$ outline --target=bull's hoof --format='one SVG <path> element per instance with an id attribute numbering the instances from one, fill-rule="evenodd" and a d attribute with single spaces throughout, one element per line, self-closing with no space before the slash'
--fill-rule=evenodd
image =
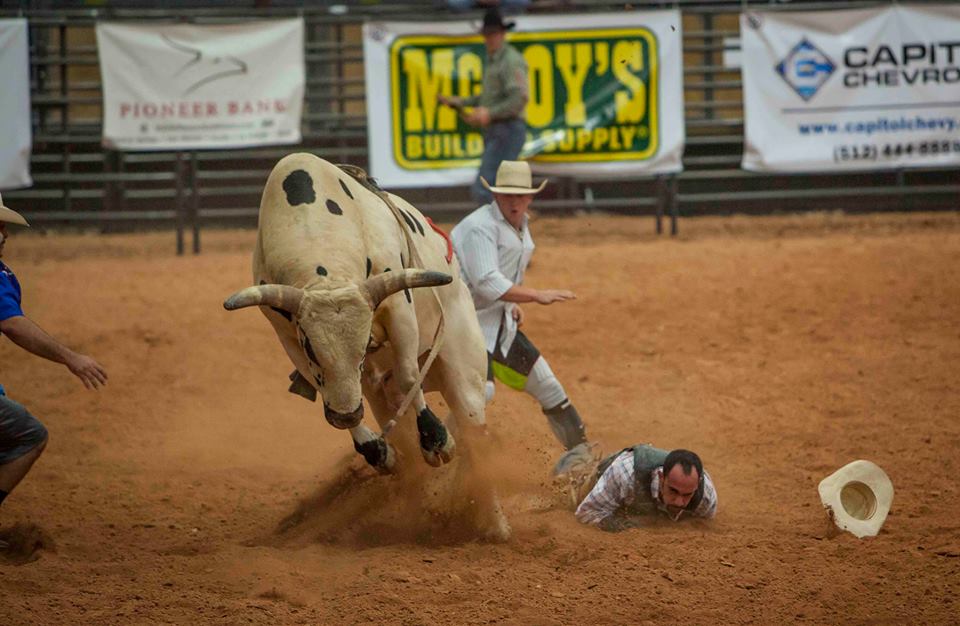
<path id="1" fill-rule="evenodd" d="M 445 427 L 429 408 L 425 407 L 417 416 L 417 423 L 421 452 L 427 463 L 434 467 L 438 467 L 450 461 L 453 457 L 456 447 L 455 440 Z"/>
<path id="2" fill-rule="evenodd" d="M 381 474 L 391 474 L 395 472 L 397 462 L 397 454 L 394 448 L 382 438 L 378 438 L 361 444 L 354 443 L 355 450 L 363 456 L 368 463 Z"/>
<path id="3" fill-rule="evenodd" d="M 440 448 L 428 449 L 421 447 L 421 452 L 426 462 L 434 467 L 438 467 L 451 461 L 455 455 L 456 445 L 454 438 L 448 432 L 444 443 Z"/>

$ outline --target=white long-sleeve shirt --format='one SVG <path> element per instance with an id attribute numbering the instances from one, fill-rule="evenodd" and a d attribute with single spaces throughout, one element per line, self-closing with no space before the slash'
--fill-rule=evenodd
<path id="1" fill-rule="evenodd" d="M 597 525 L 617 511 L 621 505 L 628 505 L 634 502 L 638 496 L 637 489 L 646 487 L 637 484 L 632 450 L 626 450 L 617 457 L 600 477 L 594 487 L 578 507 L 575 514 L 579 521 L 586 524 Z M 694 517 L 714 518 L 717 508 L 717 494 L 709 473 L 704 470 L 704 486 L 702 498 L 697 508 L 689 513 Z M 660 499 L 660 488 L 663 476 L 662 466 L 653 471 L 649 487 L 650 493 L 658 509 L 663 512 L 669 512 Z"/>
<path id="2" fill-rule="evenodd" d="M 451 233 L 452 244 L 460 264 L 462 277 L 471 292 L 488 352 L 493 352 L 501 324 L 505 327 L 500 343 L 503 353 L 507 352 L 515 337 L 517 326 L 512 314 L 513 304 L 498 299 L 514 285 L 522 284 L 524 274 L 535 247 L 529 231 L 527 216 L 523 218 L 522 229 L 518 231 L 507 221 L 494 201 L 475 210 L 454 227 Z"/>

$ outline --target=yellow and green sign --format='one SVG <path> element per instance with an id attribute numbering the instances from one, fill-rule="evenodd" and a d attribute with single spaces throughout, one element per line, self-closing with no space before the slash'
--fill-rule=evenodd
<path id="1" fill-rule="evenodd" d="M 528 133 L 523 155 L 540 162 L 580 162 L 645 161 L 656 155 L 661 143 L 659 120 L 660 93 L 658 39 L 652 31 L 642 26 L 515 33 L 508 41 L 521 52 L 528 66 L 529 98 L 526 110 Z M 389 48 L 393 161 L 403 170 L 430 170 L 476 166 L 483 151 L 482 131 L 463 122 L 454 110 L 437 103 L 438 94 L 466 97 L 480 92 L 486 53 L 480 36 L 446 36 L 398 35 Z M 378 96 L 368 92 L 368 101 Z"/>

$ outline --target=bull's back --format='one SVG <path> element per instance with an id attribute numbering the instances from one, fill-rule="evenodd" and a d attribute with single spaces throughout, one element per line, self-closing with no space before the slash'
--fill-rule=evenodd
<path id="1" fill-rule="evenodd" d="M 258 255 L 263 272 L 270 282 L 303 286 L 318 276 L 331 275 L 347 278 L 362 270 L 362 260 L 357 260 L 358 253 L 362 258 L 362 220 L 347 182 L 348 176 L 329 162 L 309 153 L 295 153 L 282 158 L 271 171 L 262 196 L 259 215 Z"/>

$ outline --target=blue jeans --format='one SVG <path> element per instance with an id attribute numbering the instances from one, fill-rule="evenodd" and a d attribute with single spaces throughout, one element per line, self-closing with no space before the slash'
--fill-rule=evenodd
<path id="1" fill-rule="evenodd" d="M 486 204 L 492 201 L 492 193 L 482 185 L 480 179 L 481 175 L 492 187 L 495 183 L 496 173 L 501 161 L 517 159 L 525 143 L 527 126 L 524 119 L 513 119 L 491 123 L 484 131 L 484 149 L 477 178 L 470 189 L 471 198 L 479 204 Z"/>

